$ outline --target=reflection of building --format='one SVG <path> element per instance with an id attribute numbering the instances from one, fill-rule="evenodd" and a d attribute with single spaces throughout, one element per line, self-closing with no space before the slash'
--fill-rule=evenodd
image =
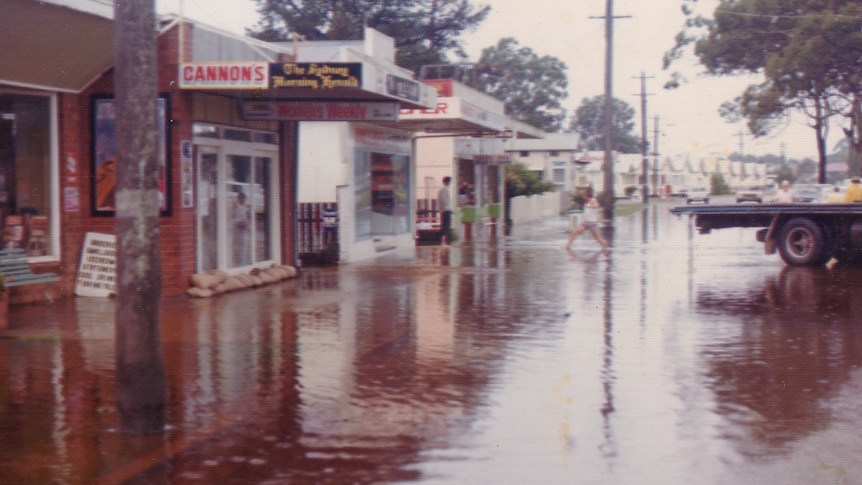
<path id="1" fill-rule="evenodd" d="M 297 154 L 309 153 L 313 147 L 300 151 L 306 133 L 298 134 L 298 122 L 305 120 L 355 120 L 360 122 L 344 131 L 353 137 L 333 166 L 348 163 L 341 183 L 354 184 L 350 196 L 366 204 L 354 212 L 358 237 L 371 237 L 386 231 L 410 236 L 410 144 L 405 133 L 375 126 L 379 120 L 394 121 L 399 108 L 431 108 L 437 99 L 433 89 L 412 79 L 391 63 L 391 40 L 374 32 L 369 48 L 350 58 L 312 58 L 306 63 L 294 59 L 294 47 L 261 42 L 167 16 L 158 21 L 158 88 L 165 112 L 160 138 L 165 142 L 163 173 L 159 174 L 162 208 L 160 222 L 163 293 L 176 295 L 187 290 L 189 274 L 212 269 L 241 272 L 275 263 L 296 263 Z M 114 94 L 113 63 L 113 5 L 83 0 L 8 0 L 0 8 L 4 23 L 22 27 L 0 31 L 0 44 L 20 46 L 0 53 L 0 223 L 14 222 L 21 237 L 13 242 L 29 250 L 34 272 L 55 271 L 64 277 L 51 291 L 71 296 L 85 232 L 115 233 L 108 174 L 103 177 L 104 187 L 95 185 L 96 168 L 113 149 L 107 122 Z M 241 191 L 246 194 L 252 215 L 247 239 L 234 237 L 229 211 Z M 44 298 L 43 290 L 24 287 L 13 290 L 13 301 Z M 239 261 L 232 257 L 239 240 L 248 256 Z M 371 194 L 372 168 L 387 165 L 374 176 L 377 189 Z M 34 58 L 50 63 L 51 69 L 34 68 Z M 30 235 L 38 232 L 39 244 L 30 245 Z M 327 140 L 329 146 L 341 145 L 340 137 Z"/>

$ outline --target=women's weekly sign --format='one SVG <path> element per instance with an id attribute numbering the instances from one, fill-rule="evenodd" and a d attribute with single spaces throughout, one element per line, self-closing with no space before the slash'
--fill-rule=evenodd
<path id="1" fill-rule="evenodd" d="M 115 293 L 116 261 L 115 253 L 116 237 L 110 234 L 87 233 L 86 236 L 76 282 L 75 294 L 79 296 L 88 296 L 107 297 Z"/>

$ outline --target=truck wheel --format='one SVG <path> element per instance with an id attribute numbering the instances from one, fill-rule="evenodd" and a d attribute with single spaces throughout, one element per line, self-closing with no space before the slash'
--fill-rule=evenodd
<path id="1" fill-rule="evenodd" d="M 801 218 L 791 219 L 783 228 L 779 240 L 779 251 L 782 258 L 789 266 L 815 266 L 825 264 L 831 257 L 831 251 L 827 246 L 827 241 L 823 231 L 818 225 L 809 219 Z"/>

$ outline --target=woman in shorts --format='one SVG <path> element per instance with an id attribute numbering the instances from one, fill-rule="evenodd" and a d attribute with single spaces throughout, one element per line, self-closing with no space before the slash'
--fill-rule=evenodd
<path id="1" fill-rule="evenodd" d="M 588 187 L 583 194 L 585 200 L 581 224 L 574 228 L 571 233 L 566 244 L 567 251 L 576 237 L 585 230 L 590 232 L 596 241 L 601 245 L 604 250 L 607 250 L 609 246 L 601 235 L 598 230 L 598 222 L 601 206 L 598 201 L 593 197 L 592 188 Z"/>

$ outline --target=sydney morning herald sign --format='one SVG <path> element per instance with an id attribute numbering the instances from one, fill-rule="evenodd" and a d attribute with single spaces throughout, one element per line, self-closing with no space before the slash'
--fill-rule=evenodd
<path id="1" fill-rule="evenodd" d="M 362 63 L 271 63 L 270 68 L 270 89 L 295 88 L 318 89 L 351 88 L 362 88 Z"/>

